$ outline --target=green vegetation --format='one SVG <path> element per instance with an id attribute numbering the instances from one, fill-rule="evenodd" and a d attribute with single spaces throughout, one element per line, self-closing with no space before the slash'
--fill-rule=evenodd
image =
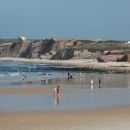
<path id="1" fill-rule="evenodd" d="M 83 50 L 84 49 L 88 49 L 88 51 L 93 52 L 101 51 L 102 52 L 108 50 L 130 50 L 130 44 L 129 44 L 124 41 L 116 41 L 112 40 L 104 41 L 99 41 L 85 40 L 80 40 L 81 44 L 82 43 L 78 49 Z"/>
<path id="2" fill-rule="evenodd" d="M 0 44 L 5 43 L 12 43 L 17 41 L 17 39 L 8 39 L 0 38 Z"/>

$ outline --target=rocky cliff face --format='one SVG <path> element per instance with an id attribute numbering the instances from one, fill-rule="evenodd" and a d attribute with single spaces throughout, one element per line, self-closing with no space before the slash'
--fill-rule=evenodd
<path id="1" fill-rule="evenodd" d="M 10 55 L 8 54 L 10 47 L 10 45 L 0 45 L 0 57 L 4 57 Z"/>
<path id="2" fill-rule="evenodd" d="M 70 59 L 74 57 L 74 49 L 70 48 L 64 48 L 66 49 L 62 49 L 57 52 L 56 53 L 56 54 L 52 56 L 52 59 L 65 60 L 66 60 Z"/>
<path id="3" fill-rule="evenodd" d="M 16 56 L 27 58 L 37 58 L 46 59 L 44 58 L 49 59 L 69 59 L 73 57 L 74 55 L 73 43 L 72 41 L 68 43 L 68 41 L 61 41 L 60 39 L 60 41 L 53 39 L 45 39 L 47 40 L 43 40 L 35 41 L 30 43 L 24 42 L 21 44 L 21 47 L 19 47 L 19 45 L 16 46 L 15 49 L 18 50 L 18 55 Z M 10 50 L 13 50 L 12 46 Z M 19 48 L 23 48 L 25 49 L 17 49 Z"/>
<path id="4" fill-rule="evenodd" d="M 98 57 L 98 61 L 101 62 L 126 62 L 128 58 L 124 55 L 104 55 L 100 57 Z"/>
<path id="5" fill-rule="evenodd" d="M 98 40 L 85 40 L 65 39 L 58 39 L 52 38 L 54 39 L 36 40 L 31 41 L 27 40 L 20 41 L 18 40 L 13 41 L 15 42 L 9 43 L 1 42 L 0 45 L 0 55 L 1 57 L 6 56 L 18 57 L 29 58 L 36 59 L 34 58 L 47 59 L 54 59 L 65 60 L 73 58 L 80 59 L 97 59 L 101 62 L 116 61 L 126 61 L 130 58 L 123 57 L 130 54 L 130 44 L 124 41 L 114 41 L 108 40 L 110 41 Z M 110 51 L 115 53 L 110 53 L 109 56 L 105 53 L 103 52 Z"/>

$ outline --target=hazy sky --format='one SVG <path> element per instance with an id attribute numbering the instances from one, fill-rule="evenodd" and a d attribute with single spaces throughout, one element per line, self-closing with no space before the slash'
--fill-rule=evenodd
<path id="1" fill-rule="evenodd" d="M 87 39 L 92 38 L 115 39 L 121 39 L 130 40 L 130 0 L 0 0 L 0 37 L 12 37 L 25 36 L 31 38 L 48 38 L 53 37 L 74 38 L 80 38 Z"/>

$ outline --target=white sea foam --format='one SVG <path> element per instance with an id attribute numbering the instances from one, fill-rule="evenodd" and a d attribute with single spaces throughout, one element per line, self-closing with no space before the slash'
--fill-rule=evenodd
<path id="1" fill-rule="evenodd" d="M 7 76 L 4 74 L 0 74 L 0 78 L 1 77 Z"/>
<path id="2" fill-rule="evenodd" d="M 8 73 L 9 76 L 17 76 L 21 74 L 18 72 L 14 73 Z"/>

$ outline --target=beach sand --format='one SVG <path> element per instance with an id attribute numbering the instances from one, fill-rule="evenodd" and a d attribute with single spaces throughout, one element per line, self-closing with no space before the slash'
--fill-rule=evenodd
<path id="1" fill-rule="evenodd" d="M 50 87 L 46 87 L 40 88 L 41 87 L 33 88 L 24 88 L 26 87 L 22 88 L 18 88 L 4 89 L 0 89 L 0 94 L 33 94 L 48 93 L 53 93 L 53 88 L 57 86 L 51 87 L 53 86 L 48 86 Z M 62 90 L 60 90 L 61 95 L 63 93 L 68 93 L 71 92 L 69 93 L 75 92 L 79 92 L 75 90 L 77 89 L 69 88 L 65 88 L 61 87 Z"/>
<path id="2" fill-rule="evenodd" d="M 129 130 L 130 128 L 130 106 L 115 106 L 117 107 L 98 108 L 82 110 L 71 110 L 43 111 L 39 111 L 19 112 L 0 112 L 0 130 Z M 53 91 L 53 87 L 49 87 L 51 88 L 29 88 L 9 89 L 0 89 L 0 94 L 29 94 L 48 93 L 52 93 Z M 62 89 L 62 92 L 76 92 L 76 90 L 70 89 L 66 88 L 68 89 Z M 69 63 L 63 62 L 65 61 L 59 61 L 65 65 L 66 64 L 72 64 L 73 66 L 74 61 L 68 61 Z M 85 64 L 82 65 L 87 65 L 90 63 L 86 63 L 78 61 L 77 61 L 76 64 L 77 65 L 84 63 Z M 26 59 L 21 60 L 20 58 L 14 61 L 18 61 L 25 62 L 25 60 Z M 51 63 L 52 61 L 43 61 L 40 63 Z M 121 63 L 118 65 L 127 65 L 127 63 Z M 34 60 L 34 63 L 39 63 L 38 61 Z M 53 64 L 56 62 L 59 64 L 59 62 L 55 61 L 53 61 Z M 27 59 L 26 63 L 27 62 L 32 61 Z M 9 60 L 13 60 L 14 59 L 7 59 Z M 109 63 L 111 65 L 115 65 L 110 63 Z"/>
<path id="3" fill-rule="evenodd" d="M 130 128 L 130 106 L 115 106 L 117 107 L 98 108 L 78 110 L 55 110 L 45 111 L 47 110 L 42 111 L 38 111 L 20 112 L 0 112 L 0 130 L 124 130 L 129 130 Z M 0 94 L 29 94 L 48 93 L 52 93 L 53 89 L 52 90 L 53 86 L 49 88 L 28 88 L 8 89 L 0 89 Z M 62 88 L 62 89 L 61 93 L 70 92 L 76 92 L 76 90 Z"/>
<path id="4" fill-rule="evenodd" d="M 4 113 L 0 113 L 0 130 L 129 130 L 130 128 L 130 106 L 119 106 L 121 107 L 101 108 L 90 110 L 84 110 L 70 111 L 72 110 L 66 111 L 49 111 L 31 112 L 26 112 Z"/>
<path id="5" fill-rule="evenodd" d="M 98 108 L 78 110 L 55 110 L 45 111 L 47 110 L 42 111 L 38 111 L 20 112 L 0 112 L 0 130 L 124 130 L 129 130 L 130 128 L 130 106 L 115 106 L 117 107 Z M 53 86 L 49 88 L 29 88 L 9 89 L 0 89 L 0 94 L 29 94 L 48 93 L 52 93 L 53 89 L 52 90 Z M 76 90 L 62 88 L 61 94 L 63 92 L 76 92 Z"/>
<path id="6" fill-rule="evenodd" d="M 14 112 L 0 112 L 0 130 L 124 130 L 129 130 L 130 128 L 130 106 L 115 106 L 117 107 L 98 108 L 78 110 L 55 110 L 45 111 L 47 110 L 42 111 Z M 52 93 L 53 91 L 53 87 L 49 87 L 51 88 L 27 88 L 7 89 L 0 89 L 0 94 L 33 94 L 48 93 Z M 74 89 L 70 88 L 65 89 L 62 88 L 61 94 L 67 92 L 65 93 L 72 92 L 79 92 Z"/>

